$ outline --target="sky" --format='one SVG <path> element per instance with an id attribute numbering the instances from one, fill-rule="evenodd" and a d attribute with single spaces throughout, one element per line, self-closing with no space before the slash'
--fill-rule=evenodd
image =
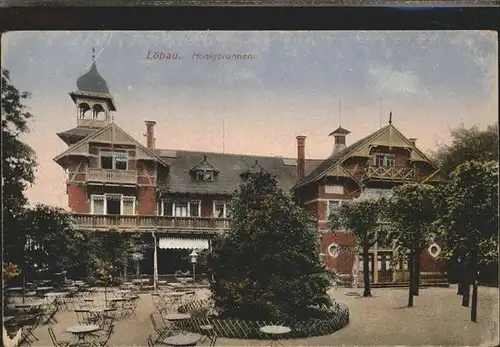
<path id="1" fill-rule="evenodd" d="M 486 31 L 305 31 L 283 32 L 270 31 L 234 32 L 199 31 L 141 32 L 10 32 L 2 36 L 2 66 L 10 72 L 12 84 L 21 91 L 28 91 L 32 95 L 27 104 L 34 116 L 30 124 L 31 132 L 21 138 L 36 150 L 39 164 L 36 183 L 26 192 L 31 202 L 67 207 L 64 170 L 52 160 L 68 147 L 55 134 L 76 127 L 76 108 L 68 93 L 76 90 L 76 79 L 89 70 L 92 60 L 92 47 L 96 50 L 97 69 L 106 81 L 117 106 L 114 122 L 144 145 L 145 120 L 156 120 L 156 147 L 170 149 L 236 153 L 289 157 L 296 158 L 296 135 L 306 135 L 306 157 L 315 159 L 329 157 L 333 147 L 333 139 L 327 135 L 340 125 L 351 131 L 346 140 L 348 145 L 386 125 L 391 111 L 394 126 L 409 138 L 417 138 L 417 147 L 427 153 L 449 142 L 449 130 L 461 125 L 485 127 L 498 119 L 498 54 L 497 33 Z M 251 54 L 252 60 L 193 60 L 195 53 L 208 54 Z M 154 52 L 177 53 L 178 59 L 153 60 Z"/>

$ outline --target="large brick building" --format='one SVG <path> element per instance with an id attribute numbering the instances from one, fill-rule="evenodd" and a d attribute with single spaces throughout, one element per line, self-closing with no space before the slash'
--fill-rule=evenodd
<path id="1" fill-rule="evenodd" d="M 163 149 L 155 148 L 155 121 L 145 121 L 145 146 L 130 136 L 113 121 L 116 105 L 105 81 L 100 75 L 94 62 L 88 72 L 77 79 L 77 91 L 69 93 L 77 108 L 77 127 L 57 134 L 70 147 L 53 159 L 66 171 L 68 205 L 74 215 L 76 228 L 87 231 L 110 232 L 121 231 L 149 235 L 155 251 L 145 255 L 141 268 L 147 273 L 152 273 L 153 258 L 157 259 L 159 274 L 171 274 L 177 269 L 188 269 L 188 264 L 185 258 L 192 249 L 207 249 L 214 235 L 228 229 L 229 221 L 228 201 L 247 174 L 255 170 L 265 170 L 275 175 L 282 190 L 294 191 L 300 205 L 318 217 L 318 232 L 322 234 L 321 254 L 328 265 L 341 273 L 348 275 L 357 268 L 355 255 L 339 254 L 336 245 L 353 243 L 352 233 L 332 233 L 327 226 L 328 213 L 345 201 L 365 198 L 375 194 L 390 194 L 391 188 L 404 182 L 436 182 L 440 180 L 438 170 L 416 146 L 414 139 L 408 139 L 390 124 L 347 147 L 349 131 L 340 127 L 330 134 L 334 139 L 334 151 L 324 160 L 305 159 L 305 136 L 297 136 L 297 158 L 290 158 Z M 393 269 L 390 264 L 394 252 L 390 246 L 380 244 L 371 249 L 370 271 L 374 282 L 405 280 L 405 264 Z M 422 253 L 422 272 L 441 272 L 442 263 L 433 257 L 439 249 L 436 245 Z"/>

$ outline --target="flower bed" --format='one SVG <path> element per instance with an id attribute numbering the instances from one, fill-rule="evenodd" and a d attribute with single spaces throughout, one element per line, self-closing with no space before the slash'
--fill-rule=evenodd
<path id="1" fill-rule="evenodd" d="M 289 334 L 284 335 L 283 338 L 303 338 L 326 335 L 330 334 L 346 326 L 349 322 L 349 311 L 347 306 L 335 300 L 323 318 L 319 319 L 313 319 L 286 324 L 268 321 L 253 321 L 233 319 L 228 319 L 217 318 L 213 308 L 213 302 L 209 299 L 205 300 L 197 301 L 179 307 L 178 311 L 181 313 L 190 313 L 192 318 L 181 322 L 180 324 L 183 329 L 193 332 L 201 333 L 199 326 L 208 324 L 212 326 L 219 337 L 239 339 L 269 339 L 269 336 L 258 329 L 267 325 L 288 325 L 292 330 Z"/>

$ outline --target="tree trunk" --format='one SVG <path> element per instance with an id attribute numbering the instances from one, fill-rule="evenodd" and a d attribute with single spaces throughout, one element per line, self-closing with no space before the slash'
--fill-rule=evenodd
<path id="1" fill-rule="evenodd" d="M 418 250 L 415 250 L 415 256 L 414 254 L 415 260 L 415 264 L 414 269 L 415 267 L 414 280 L 414 289 L 413 293 L 415 296 L 419 296 L 420 276 L 420 250 L 416 249 Z"/>
<path id="2" fill-rule="evenodd" d="M 468 262 L 464 262 L 463 274 L 462 293 L 463 297 L 462 298 L 462 306 L 467 307 L 469 307 L 470 285 L 470 281 L 469 266 Z"/>
<path id="3" fill-rule="evenodd" d="M 414 253 L 415 252 L 411 251 L 408 256 L 408 260 L 409 278 L 409 286 L 408 307 L 413 307 L 413 302 L 414 282 L 414 257 Z"/>
<path id="4" fill-rule="evenodd" d="M 363 267 L 364 287 L 364 291 L 363 296 L 366 297 L 371 297 L 370 283 L 369 262 L 369 248 L 366 242 L 363 248 Z"/>
<path id="5" fill-rule="evenodd" d="M 471 280 L 473 288 L 472 297 L 471 317 L 471 321 L 476 322 L 477 322 L 477 302 L 478 296 L 477 275 L 477 263 L 476 259 L 472 259 L 471 268 Z"/>

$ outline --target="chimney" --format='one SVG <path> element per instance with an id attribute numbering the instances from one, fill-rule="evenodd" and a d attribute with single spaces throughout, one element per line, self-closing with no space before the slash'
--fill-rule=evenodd
<path id="1" fill-rule="evenodd" d="M 408 140 L 414 145 L 412 146 L 416 146 L 416 140 L 418 139 L 414 138 L 409 138 Z"/>
<path id="2" fill-rule="evenodd" d="M 346 148 L 346 136 L 351 132 L 341 127 L 339 127 L 331 133 L 328 135 L 334 137 L 334 145 L 333 150 L 331 156 L 335 155 L 341 151 Z"/>
<path id="3" fill-rule="evenodd" d="M 297 182 L 299 182 L 305 175 L 305 144 L 306 136 L 298 136 L 296 137 L 297 141 Z"/>
<path id="4" fill-rule="evenodd" d="M 156 123 L 155 121 L 145 121 L 146 127 L 146 147 L 149 149 L 154 149 L 155 140 L 154 133 L 154 127 Z"/>

